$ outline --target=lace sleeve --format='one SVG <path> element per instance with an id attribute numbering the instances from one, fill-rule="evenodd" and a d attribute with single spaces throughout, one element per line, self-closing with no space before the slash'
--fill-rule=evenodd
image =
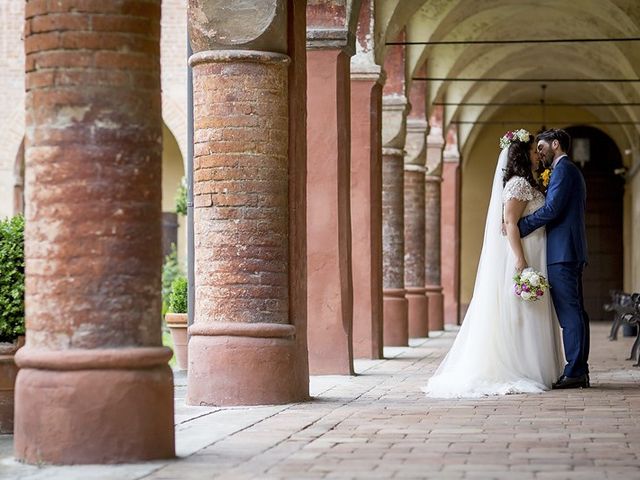
<path id="1" fill-rule="evenodd" d="M 512 177 L 506 184 L 503 191 L 503 202 L 505 203 L 511 199 L 516 199 L 522 201 L 531 201 L 534 197 L 533 188 L 525 178 L 521 177 Z"/>

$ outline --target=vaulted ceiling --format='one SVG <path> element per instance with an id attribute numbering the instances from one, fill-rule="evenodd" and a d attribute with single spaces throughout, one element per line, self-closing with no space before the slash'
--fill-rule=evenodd
<path id="1" fill-rule="evenodd" d="M 375 0 L 376 36 L 376 59 L 384 60 L 386 42 L 395 40 L 399 32 L 406 28 L 406 42 L 445 41 L 640 37 L 640 2 L 636 0 L 539 0 L 533 3 L 515 0 Z M 579 78 L 592 79 L 613 78 L 640 79 L 640 42 L 620 42 L 616 43 L 583 43 L 484 45 L 407 45 L 407 68 L 408 88 L 420 68 L 425 67 L 427 77 L 461 78 Z M 541 82 L 517 83 L 428 81 L 428 109 L 434 101 L 451 103 L 536 102 L 541 98 Z M 599 103 L 640 102 L 640 83 L 551 83 L 546 88 L 546 102 Z M 445 110 L 445 124 L 453 120 L 474 122 L 492 119 L 500 106 L 447 106 Z M 608 107 L 584 107 L 600 121 L 640 122 L 640 106 L 612 106 Z M 638 146 L 640 125 L 601 125 L 622 149 Z M 481 128 L 479 124 L 464 124 L 458 129 L 461 146 L 475 138 Z"/>

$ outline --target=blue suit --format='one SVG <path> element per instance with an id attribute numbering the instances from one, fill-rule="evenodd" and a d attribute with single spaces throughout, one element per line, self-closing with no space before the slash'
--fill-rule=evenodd
<path id="1" fill-rule="evenodd" d="M 565 155 L 558 162 L 552 172 L 544 206 L 519 221 L 520 237 L 525 237 L 538 228 L 546 225 L 548 277 L 551 288 L 551 293 L 557 315 L 562 329 L 563 341 L 567 362 L 563 374 L 569 377 L 577 377 L 588 373 L 589 337 L 589 320 L 584 307 L 582 283 L 582 273 L 587 260 L 586 230 L 585 226 L 586 186 L 580 169 Z"/>

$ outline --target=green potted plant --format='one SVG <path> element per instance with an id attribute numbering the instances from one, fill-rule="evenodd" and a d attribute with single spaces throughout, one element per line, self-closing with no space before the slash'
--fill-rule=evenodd
<path id="1" fill-rule="evenodd" d="M 188 288 L 186 276 L 180 275 L 175 278 L 171 284 L 168 302 L 168 310 L 165 316 L 166 324 L 170 331 L 174 346 L 174 351 L 176 359 L 176 364 L 179 369 L 186 370 L 188 365 L 187 351 L 187 329 L 188 325 L 187 314 L 187 302 Z"/>
<path id="2" fill-rule="evenodd" d="M 13 429 L 14 397 L 14 387 L 18 369 L 14 361 L 14 356 L 16 352 L 24 343 L 25 324 L 24 315 L 25 262 L 24 257 L 24 217 L 20 215 L 0 221 L 0 433 L 12 433 Z"/>
<path id="3" fill-rule="evenodd" d="M 162 272 L 162 289 L 161 293 L 162 299 L 162 317 L 167 313 L 168 309 L 169 298 L 173 281 L 179 276 L 184 276 L 178 260 L 177 251 L 175 243 L 171 243 L 171 252 L 165 257 Z"/>

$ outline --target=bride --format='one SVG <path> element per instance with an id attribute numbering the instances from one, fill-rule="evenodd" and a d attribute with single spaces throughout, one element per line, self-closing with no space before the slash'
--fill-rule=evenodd
<path id="1" fill-rule="evenodd" d="M 517 223 L 520 218 L 534 212 L 544 205 L 544 196 L 538 189 L 533 173 L 537 169 L 538 163 L 533 136 L 524 130 L 507 133 L 501 141 L 502 148 L 495 173 L 485 229 L 484 240 L 472 299 L 460 330 L 449 352 L 423 390 L 430 398 L 475 397 L 521 393 L 536 393 L 548 390 L 561 373 L 565 362 L 556 315 L 548 290 L 538 301 L 524 301 L 514 293 L 514 274 L 529 266 L 547 276 L 546 235 L 544 228 L 540 228 L 525 238 L 520 239 Z M 503 217 L 507 232 L 505 237 L 501 232 Z"/>

